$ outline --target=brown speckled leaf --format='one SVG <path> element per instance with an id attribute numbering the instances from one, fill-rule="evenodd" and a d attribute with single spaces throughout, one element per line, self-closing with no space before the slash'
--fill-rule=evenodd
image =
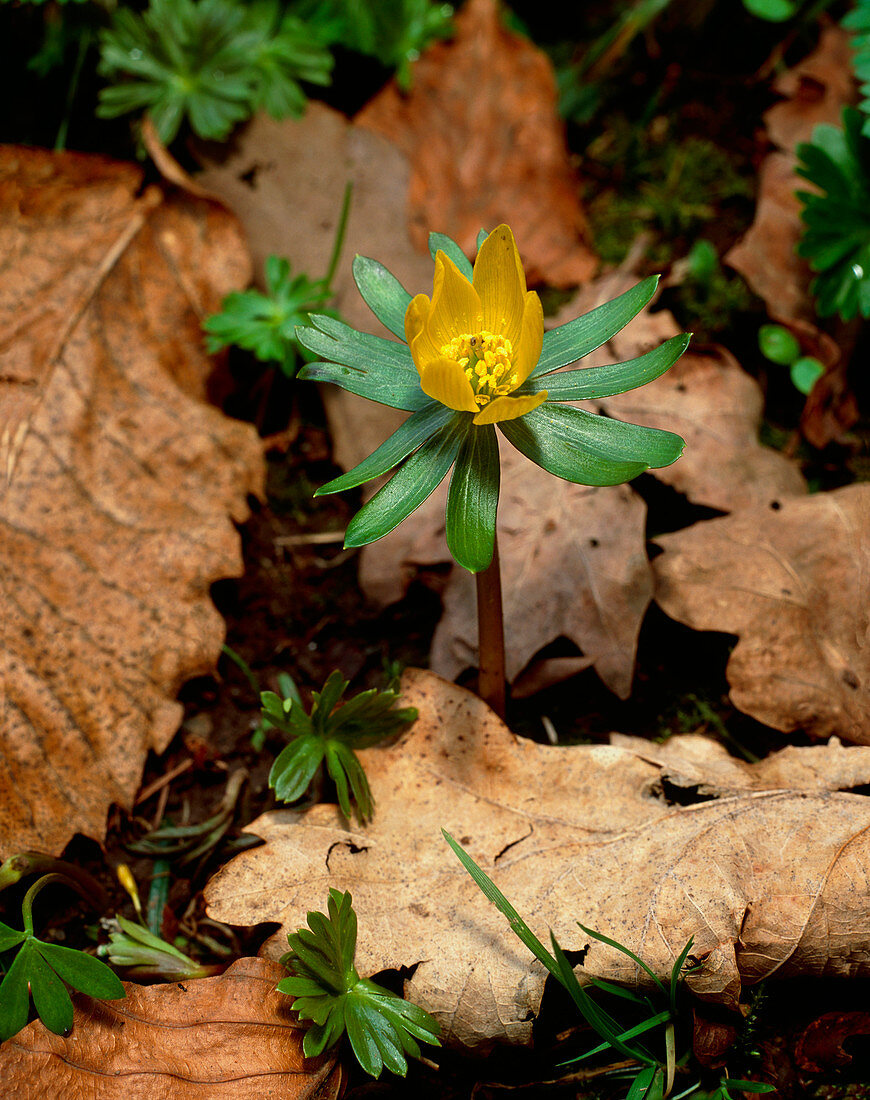
<path id="1" fill-rule="evenodd" d="M 579 185 L 569 158 L 557 105 L 557 90 L 552 65 L 542 51 L 504 26 L 498 0 L 468 0 L 456 18 L 454 39 L 431 45 L 414 66 L 412 88 L 405 94 L 392 82 L 356 116 L 355 122 L 388 138 L 406 153 L 412 167 L 409 201 L 412 236 L 420 250 L 425 249 L 430 229 L 446 232 L 473 256 L 479 231 L 507 221 L 521 245 L 530 279 L 554 286 L 572 286 L 589 279 L 598 263 L 589 246 L 584 215 L 578 199 Z"/>
<path id="2" fill-rule="evenodd" d="M 858 484 L 841 489 L 745 510 L 656 539 L 666 552 L 655 559 L 656 600 L 670 616 L 698 630 L 712 630 L 735 634 L 739 639 L 726 667 L 732 701 L 741 710 L 781 731 L 803 730 L 813 737 L 837 736 L 864 744 L 870 743 L 870 485 Z"/>
<path id="3" fill-rule="evenodd" d="M 140 170 L 95 157 L 10 148 L 0 150 L 0 209 L 8 248 L 0 281 L 0 331 L 7 335 L 8 372 L 27 384 L 0 381 L 0 413 L 8 477 L 0 486 L 0 551 L 4 565 L 0 595 L 0 854 L 31 847 L 58 852 L 76 831 L 102 838 L 109 804 L 130 805 L 148 749 L 162 750 L 179 726 L 182 709 L 174 697 L 183 681 L 213 668 L 223 639 L 223 624 L 208 594 L 213 581 L 241 573 L 240 539 L 232 521 L 247 518 L 247 494 L 262 492 L 263 458 L 254 429 L 228 419 L 202 399 L 211 363 L 203 351 L 200 319 L 249 276 L 248 256 L 235 221 L 216 205 L 190 200 L 167 200 L 154 188 L 137 197 Z"/>
<path id="4" fill-rule="evenodd" d="M 399 744 L 360 753 L 378 805 L 369 829 L 350 828 L 334 806 L 266 813 L 249 827 L 267 843 L 242 854 L 219 871 L 205 888 L 211 915 L 233 923 L 281 922 L 281 930 L 265 944 L 265 954 L 278 957 L 309 909 L 322 906 L 329 886 L 351 889 L 359 919 L 358 965 L 362 974 L 401 966 L 416 967 L 405 994 L 438 1016 L 453 1041 L 475 1046 L 499 1038 L 528 1043 L 543 989 L 544 970 L 518 942 L 442 841 L 440 829 L 446 827 L 493 878 L 544 941 L 550 926 L 566 950 L 581 950 L 590 943 L 577 920 L 623 942 L 665 977 L 690 935 L 695 937 L 694 955 L 705 963 L 688 981 L 705 998 L 734 1005 L 743 983 L 796 974 L 870 974 L 870 799 L 838 790 L 844 775 L 839 765 L 828 783 L 814 773 L 825 769 L 814 755 L 807 785 L 804 770 L 776 779 L 774 788 L 746 781 L 740 790 L 719 783 L 714 755 L 707 801 L 674 806 L 662 790 L 662 767 L 636 751 L 612 746 L 547 746 L 515 738 L 478 698 L 426 671 L 408 671 L 402 681 L 403 703 L 418 707 L 421 717 Z M 611 949 L 593 942 L 578 973 L 637 981 L 635 966 Z M 852 747 L 857 762 L 851 773 L 862 784 L 870 773 L 870 750 Z"/>
<path id="5" fill-rule="evenodd" d="M 100 1002 L 80 994 L 74 995 L 74 1028 L 69 1039 L 52 1034 L 37 1020 L 0 1047 L 0 1070 L 4 1096 L 59 1098 L 66 1100 L 269 1100 L 279 1096 L 285 1100 L 336 1100 L 343 1091 L 343 1072 L 333 1055 L 306 1060 L 301 1052 L 304 1030 L 290 1011 L 290 999 L 274 989 L 286 972 L 277 962 L 243 957 L 219 977 L 145 987 L 125 982 L 126 999 Z"/>

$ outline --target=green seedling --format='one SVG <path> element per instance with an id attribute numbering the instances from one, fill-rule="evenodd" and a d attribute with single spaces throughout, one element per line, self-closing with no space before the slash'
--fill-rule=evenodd
<path id="1" fill-rule="evenodd" d="M 305 273 L 291 276 L 291 266 L 288 259 L 273 255 L 265 261 L 265 294 L 255 289 L 231 293 L 223 300 L 221 312 L 208 317 L 202 326 L 208 335 L 206 346 L 211 354 L 233 344 L 251 352 L 259 361 L 277 363 L 286 376 L 293 377 L 301 360 L 311 358 L 297 339 L 296 328 L 308 322 L 311 311 L 325 311 L 333 295 L 332 283 L 343 243 L 350 206 L 351 187 L 347 184 L 332 253 L 326 274 L 321 280 L 311 281 Z"/>
<path id="2" fill-rule="evenodd" d="M 142 15 L 121 6 L 114 13 L 111 27 L 101 31 L 99 73 L 114 82 L 101 91 L 97 114 L 106 118 L 147 111 L 161 140 L 167 145 L 174 139 L 185 121 L 200 138 L 219 140 L 226 138 L 234 126 L 261 108 L 276 118 L 302 115 L 308 102 L 299 82 L 328 85 L 333 61 L 306 24 L 293 15 L 284 13 L 278 0 L 257 0 L 245 6 L 233 0 L 152 0 Z"/>
<path id="3" fill-rule="evenodd" d="M 334 44 L 376 58 L 386 67 L 395 70 L 397 83 L 403 91 L 411 86 L 413 64 L 425 46 L 433 40 L 449 36 L 452 31 L 453 5 L 431 0 L 300 0 L 294 10 L 314 27 L 325 44 Z"/>
<path id="4" fill-rule="evenodd" d="M 498 887 L 445 829 L 442 834 L 462 865 L 490 902 L 507 918 L 510 928 L 568 994 L 584 1020 L 603 1039 L 599 1045 L 563 1064 L 571 1065 L 609 1050 L 635 1063 L 635 1068 L 627 1070 L 632 1079 L 626 1100 L 662 1100 L 672 1094 L 677 1068 L 688 1062 L 688 1054 L 677 1058 L 676 1029 L 681 1017 L 680 995 L 684 976 L 698 965 L 689 962 L 693 942 L 691 937 L 674 961 L 668 983 L 663 982 L 639 956 L 622 944 L 578 922 L 584 933 L 624 954 L 648 977 L 653 987 L 653 996 L 637 992 L 615 983 L 599 979 L 590 979 L 591 988 L 615 998 L 641 1016 L 640 1022 L 625 1026 L 597 1002 L 587 987 L 581 986 L 566 955 L 551 932 L 551 952 L 542 944 Z M 729 1100 L 728 1087 L 759 1093 L 774 1091 L 771 1085 L 722 1077 L 712 1096 Z M 677 1096 L 705 1095 L 698 1082 Z M 662 1054 L 655 1054 L 649 1040 L 657 1036 Z"/>
<path id="5" fill-rule="evenodd" d="M 353 811 L 362 824 L 371 819 L 374 807 L 370 786 L 354 749 L 370 746 L 398 732 L 418 718 L 416 708 L 396 708 L 399 694 L 394 689 L 364 691 L 339 707 L 340 702 L 349 684 L 336 670 L 328 678 L 322 691 L 314 693 L 310 716 L 305 710 L 297 689 L 290 680 L 290 691 L 281 696 L 271 691 L 261 694 L 263 720 L 291 739 L 275 760 L 269 775 L 269 783 L 280 801 L 293 802 L 300 800 L 316 778 L 322 776 L 323 764 L 334 783 L 341 811 L 349 820 Z"/>
<path id="6" fill-rule="evenodd" d="M 70 1035 L 73 1024 L 73 1007 L 67 986 L 93 997 L 103 999 L 119 999 L 126 996 L 122 983 L 109 966 L 83 951 L 39 940 L 34 933 L 32 906 L 37 895 L 49 883 L 60 882 L 80 887 L 62 874 L 52 873 L 39 878 L 28 890 L 22 902 L 23 931 L 19 931 L 0 922 L 0 953 L 17 951 L 0 984 L 0 1041 L 5 1041 L 19 1032 L 28 1022 L 31 998 L 37 1014 L 45 1026 L 55 1034 Z"/>
<path id="7" fill-rule="evenodd" d="M 109 959 L 112 964 L 126 969 L 131 977 L 150 979 L 175 980 L 200 978 L 216 974 L 224 968 L 220 965 L 204 965 L 197 962 L 142 924 L 129 920 L 119 914 L 106 923 L 109 930 L 109 944 L 98 947 L 98 954 Z"/>
<path id="8" fill-rule="evenodd" d="M 669 465 L 680 456 L 685 442 L 674 433 L 621 422 L 564 403 L 622 393 L 662 375 L 683 353 L 690 337 L 682 335 L 627 363 L 559 372 L 608 340 L 649 302 L 658 278 L 648 278 L 618 298 L 569 323 L 544 333 L 542 307 L 537 294 L 529 291 L 511 228 L 503 224 L 490 234 L 481 233 L 474 267 L 456 243 L 442 234 L 429 235 L 435 270 L 433 298 L 420 293 L 413 298 L 379 262 L 357 256 L 352 267 L 359 291 L 377 318 L 408 345 L 359 332 L 329 317 L 312 314 L 311 326 L 298 329 L 299 342 L 322 359 L 302 367 L 299 378 L 330 382 L 356 394 L 411 414 L 394 434 L 357 467 L 316 490 L 318 495 L 350 489 L 395 470 L 391 478 L 352 519 L 345 534 L 345 547 L 359 547 L 385 536 L 415 510 L 453 469 L 446 504 L 446 540 L 455 561 L 476 575 L 480 648 L 479 692 L 497 713 L 504 714 L 505 686 L 501 586 L 496 539 L 496 517 L 500 484 L 499 446 L 495 428 L 520 452 L 547 471 L 566 480 L 587 485 L 617 485 L 649 469 Z"/>
<path id="9" fill-rule="evenodd" d="M 870 137 L 870 0 L 855 0 L 854 6 L 841 21 L 841 25 L 851 33 L 851 44 L 853 51 L 852 67 L 856 78 L 860 85 L 860 90 L 863 98 L 859 106 L 864 115 L 862 131 L 866 137 Z"/>
<path id="10" fill-rule="evenodd" d="M 775 363 L 789 368 L 792 383 L 799 392 L 808 396 L 818 379 L 824 372 L 824 368 L 817 358 L 802 355 L 799 341 L 790 330 L 781 325 L 769 324 L 761 326 L 758 335 L 759 348 L 766 358 Z"/>
<path id="11" fill-rule="evenodd" d="M 820 317 L 838 314 L 845 322 L 855 317 L 870 318 L 870 138 L 862 133 L 863 115 L 855 108 L 845 108 L 842 115 L 842 128 L 826 125 L 815 126 L 811 143 L 798 144 L 796 151 L 799 159 L 798 174 L 816 186 L 820 192 L 798 191 L 797 196 L 804 205 L 801 214 L 806 229 L 796 249 L 817 273 L 811 287 Z"/>
<path id="12" fill-rule="evenodd" d="M 420 1057 L 420 1041 L 438 1047 L 439 1024 L 432 1016 L 368 979 L 361 979 L 354 965 L 357 934 L 357 920 L 350 893 L 329 889 L 328 914 L 309 912 L 307 916 L 308 927 L 287 935 L 290 951 L 280 959 L 292 975 L 278 983 L 277 990 L 293 998 L 293 1008 L 300 1018 L 311 1022 L 303 1037 L 303 1051 L 306 1057 L 315 1057 L 334 1045 L 346 1032 L 355 1057 L 365 1072 L 377 1079 L 384 1067 L 403 1078 L 407 1072 L 407 1056 Z"/>

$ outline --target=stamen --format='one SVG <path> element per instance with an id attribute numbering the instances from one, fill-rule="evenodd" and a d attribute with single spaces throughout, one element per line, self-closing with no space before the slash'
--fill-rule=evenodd
<path id="1" fill-rule="evenodd" d="M 440 349 L 444 357 L 455 361 L 462 369 L 474 392 L 475 402 L 483 409 L 494 397 L 506 395 L 518 385 L 518 376 L 512 369 L 512 344 L 506 337 L 483 331 L 475 334 L 465 334 L 455 337 Z"/>

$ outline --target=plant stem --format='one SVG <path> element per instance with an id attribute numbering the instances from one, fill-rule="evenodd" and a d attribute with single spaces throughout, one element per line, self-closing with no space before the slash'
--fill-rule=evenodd
<path id="1" fill-rule="evenodd" d="M 501 583 L 498 544 L 496 536 L 491 563 L 486 569 L 476 574 L 479 650 L 478 694 L 501 719 L 505 718 L 505 657 Z"/>

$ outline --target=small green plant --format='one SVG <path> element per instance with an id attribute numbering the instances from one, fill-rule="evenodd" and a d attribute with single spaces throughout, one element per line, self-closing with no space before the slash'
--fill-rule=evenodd
<path id="1" fill-rule="evenodd" d="M 510 928 L 568 994 L 585 1021 L 603 1039 L 599 1045 L 563 1064 L 570 1065 L 610 1050 L 636 1064 L 624 1071 L 632 1078 L 626 1100 L 660 1100 L 671 1095 L 678 1067 L 685 1068 L 689 1055 L 677 1056 L 676 1031 L 682 1012 L 680 1000 L 684 975 L 697 965 L 688 963 L 693 942 L 689 940 L 674 961 L 667 984 L 635 953 L 620 943 L 578 922 L 578 926 L 588 935 L 626 955 L 652 981 L 654 996 L 637 993 L 610 981 L 591 979 L 591 988 L 617 998 L 623 1005 L 630 1004 L 641 1017 L 639 1022 L 626 1026 L 600 1005 L 586 987 L 581 986 L 566 955 L 551 932 L 551 953 L 537 938 L 504 894 L 446 830 L 441 829 L 445 839 L 465 869 L 491 903 L 507 918 Z M 722 1076 L 712 1092 L 702 1089 L 700 1080 L 681 1093 L 680 1097 L 704 1097 L 708 1100 L 731 1100 L 730 1087 L 746 1092 L 765 1093 L 775 1091 L 771 1085 Z M 648 1039 L 659 1031 L 661 1054 L 654 1053 Z"/>
<path id="2" fill-rule="evenodd" d="M 52 873 L 40 878 L 29 888 L 22 902 L 23 930 L 19 931 L 0 922 L 0 953 L 17 951 L 0 984 L 0 1041 L 5 1041 L 19 1032 L 28 1022 L 31 997 L 36 1011 L 43 1024 L 55 1034 L 69 1035 L 73 1024 L 73 1007 L 67 986 L 99 999 L 118 999 L 126 996 L 122 983 L 115 973 L 104 963 L 80 950 L 40 940 L 34 933 L 32 907 L 37 894 L 47 885 L 54 882 L 73 884 L 64 874 Z"/>
<path id="3" fill-rule="evenodd" d="M 799 392 L 808 396 L 818 379 L 824 372 L 824 368 L 817 358 L 802 355 L 799 341 L 792 332 L 783 326 L 774 324 L 762 325 L 758 334 L 759 349 L 771 362 L 789 368 L 792 383 Z"/>
<path id="4" fill-rule="evenodd" d="M 822 124 L 815 127 L 811 142 L 798 145 L 796 151 L 799 159 L 798 174 L 816 186 L 821 192 L 798 191 L 797 195 L 804 205 L 802 212 L 805 231 L 797 247 L 798 254 L 806 258 L 817 275 L 811 286 L 819 316 L 826 317 L 835 314 L 848 321 L 860 314 L 864 319 L 870 318 L 870 139 L 862 134 L 863 117 L 855 108 L 845 108 L 842 117 L 842 128 Z"/>
<path id="5" fill-rule="evenodd" d="M 113 117 L 132 112 L 148 111 L 160 139 L 167 144 L 175 138 L 185 119 L 195 134 L 206 139 L 222 140 L 239 123 L 261 108 L 278 118 L 303 114 L 307 101 L 299 82 L 328 85 L 333 61 L 306 24 L 291 14 L 283 14 L 278 0 L 258 0 L 246 6 L 231 0 L 153 0 L 141 15 L 125 7 L 115 11 L 112 26 L 101 31 L 99 73 L 114 82 L 102 90 L 97 112 L 100 117 Z"/>
<path id="6" fill-rule="evenodd" d="M 855 0 L 855 7 L 841 20 L 841 25 L 852 34 L 851 43 L 853 54 L 852 66 L 854 74 L 860 85 L 861 93 L 864 97 L 859 106 L 865 116 L 861 130 L 866 137 L 870 137 L 870 0 Z"/>
<path id="7" fill-rule="evenodd" d="M 273 255 L 268 257 L 265 263 L 266 294 L 254 289 L 231 293 L 223 300 L 221 312 L 208 317 L 202 326 L 208 335 L 206 344 L 208 352 L 213 353 L 234 344 L 253 353 L 259 361 L 277 363 L 287 377 L 295 375 L 300 359 L 311 358 L 296 336 L 296 328 L 308 322 L 310 312 L 318 310 L 333 316 L 326 308 L 332 296 L 332 282 L 343 244 L 350 204 L 351 189 L 349 184 L 346 189 L 329 265 L 323 279 L 311 281 L 305 273 L 291 276 L 291 265 L 287 259 Z"/>
<path id="8" fill-rule="evenodd" d="M 124 967 L 132 977 L 140 978 L 170 980 L 192 979 L 211 975 L 222 970 L 221 966 L 200 964 L 143 925 L 129 920 L 119 914 L 105 924 L 109 931 L 109 943 L 97 949 L 99 955 L 108 958 L 113 965 Z"/>
<path id="9" fill-rule="evenodd" d="M 452 31 L 453 5 L 431 0 L 302 0 L 294 9 L 318 30 L 322 41 L 377 58 L 386 67 L 395 70 L 398 84 L 405 91 L 411 84 L 412 65 L 429 41 L 449 36 Z"/>
<path id="10" fill-rule="evenodd" d="M 269 775 L 269 783 L 280 801 L 291 802 L 299 800 L 322 770 L 323 764 L 334 783 L 341 812 L 349 819 L 353 810 L 361 824 L 371 819 L 374 806 L 369 784 L 354 749 L 372 745 L 397 732 L 418 718 L 416 708 L 396 708 L 399 694 L 394 689 L 364 691 L 339 707 L 340 702 L 349 683 L 335 670 L 328 678 L 321 693 L 314 692 L 311 713 L 307 715 L 297 689 L 289 678 L 288 690 L 283 697 L 271 691 L 261 694 L 263 720 L 291 739 L 275 760 Z"/>
<path id="11" fill-rule="evenodd" d="M 368 979 L 361 979 L 354 965 L 357 934 L 357 920 L 350 893 L 329 889 L 328 914 L 309 912 L 307 916 L 308 927 L 287 935 L 290 951 L 280 959 L 292 975 L 278 983 L 277 989 L 293 998 L 293 1008 L 302 1020 L 312 1021 L 303 1038 L 303 1051 L 306 1057 L 315 1057 L 336 1043 L 346 1031 L 355 1057 L 365 1072 L 377 1079 L 384 1067 L 396 1075 L 405 1076 L 407 1072 L 407 1056 L 420 1057 L 419 1041 L 438 1047 L 439 1024 L 432 1016 Z"/>

